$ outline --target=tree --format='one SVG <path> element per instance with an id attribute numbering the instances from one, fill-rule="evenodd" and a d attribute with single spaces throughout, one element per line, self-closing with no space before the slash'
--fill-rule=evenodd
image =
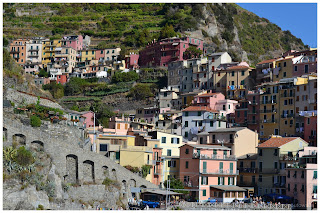
<path id="1" fill-rule="evenodd" d="M 169 178 L 170 182 L 170 189 L 184 189 L 184 186 L 182 181 L 178 179 L 176 179 L 172 177 Z M 189 193 L 188 191 L 178 190 L 174 190 L 174 192 L 187 194 Z M 169 180 L 167 180 L 163 182 L 165 183 L 164 184 L 165 188 L 167 188 L 167 182 Z"/>
<path id="2" fill-rule="evenodd" d="M 49 75 L 49 73 L 44 70 L 46 69 L 40 69 L 40 71 L 38 75 L 39 77 L 43 77 L 47 78 Z"/>
<path id="3" fill-rule="evenodd" d="M 145 84 L 142 84 L 140 83 L 138 84 L 132 88 L 131 88 L 129 92 L 128 97 L 132 97 L 136 100 L 144 100 L 149 97 L 153 97 L 154 95 L 151 91 L 151 89 L 149 85 Z"/>
<path id="4" fill-rule="evenodd" d="M 72 77 L 65 85 L 65 95 L 70 96 L 74 95 L 78 95 L 82 93 L 83 93 L 83 91 L 84 87 L 87 83 L 85 79 L 78 78 L 76 77 Z"/>
<path id="5" fill-rule="evenodd" d="M 112 78 L 112 82 L 115 83 L 124 82 L 135 81 L 139 79 L 139 75 L 134 71 L 129 71 L 131 72 L 124 73 L 120 72 L 116 72 Z"/>
<path id="6" fill-rule="evenodd" d="M 184 59 L 199 58 L 202 54 L 202 50 L 200 50 L 193 46 L 190 46 L 189 49 L 188 47 L 184 53 L 184 57 L 183 57 Z"/>
<path id="7" fill-rule="evenodd" d="M 177 34 L 174 30 L 173 26 L 171 25 L 166 24 L 161 30 L 160 32 L 160 36 L 159 39 L 161 39 L 173 37 L 177 35 Z"/>
<path id="8" fill-rule="evenodd" d="M 53 96 L 56 99 L 62 98 L 64 95 L 64 86 L 60 84 L 58 84 L 55 82 L 50 82 L 50 84 L 43 85 L 42 88 L 45 90 L 49 90 L 49 91 Z"/>

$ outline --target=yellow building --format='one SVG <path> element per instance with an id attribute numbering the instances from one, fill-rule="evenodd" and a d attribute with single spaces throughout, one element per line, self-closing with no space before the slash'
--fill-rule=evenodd
<path id="1" fill-rule="evenodd" d="M 265 194 L 274 193 L 286 195 L 286 172 L 285 168 L 297 161 L 296 155 L 298 151 L 303 149 L 304 147 L 308 146 L 308 143 L 299 137 L 276 137 L 274 136 L 265 142 L 258 145 L 258 155 L 257 159 L 258 167 L 258 173 L 259 175 L 257 184 L 258 186 L 258 196 L 262 196 Z"/>
<path id="2" fill-rule="evenodd" d="M 237 163 L 237 167 L 239 171 L 239 175 L 237 177 L 237 185 L 241 187 L 247 188 L 249 193 L 248 198 L 251 194 L 251 196 L 257 192 L 257 185 L 259 174 L 258 176 L 257 161 L 257 157 L 258 157 L 257 153 L 248 153 L 248 154 L 240 156 L 236 159 L 238 159 Z"/>
<path id="3" fill-rule="evenodd" d="M 57 39 L 53 40 L 48 40 L 50 39 L 42 41 L 42 61 L 43 67 L 47 67 L 48 63 L 50 63 L 54 60 L 55 54 L 55 48 L 57 47 L 61 47 L 61 41 Z"/>
<path id="4" fill-rule="evenodd" d="M 159 147 L 162 148 L 162 157 L 163 171 L 162 175 L 163 177 L 162 181 L 164 182 L 166 180 L 170 177 L 178 178 L 179 174 L 179 167 L 180 151 L 179 147 L 183 145 L 182 141 L 182 137 L 181 135 L 171 134 L 163 132 L 157 131 L 152 131 L 154 132 L 149 132 L 149 135 L 151 135 L 153 139 L 157 139 L 160 140 Z"/>
<path id="5" fill-rule="evenodd" d="M 127 135 L 111 135 L 104 134 L 102 135 L 98 135 L 95 141 L 96 143 L 96 147 L 97 153 L 104 155 L 117 162 L 120 163 L 120 149 L 123 148 L 127 148 L 131 146 L 134 146 L 135 142 L 135 136 Z"/>
<path id="6" fill-rule="evenodd" d="M 88 50 L 81 50 L 81 59 L 80 57 L 81 62 L 92 61 L 90 60 L 95 60 L 96 52 L 95 50 L 91 50 L 87 49 Z"/>
<path id="7" fill-rule="evenodd" d="M 279 79 L 287 78 L 291 78 L 293 75 L 293 64 L 295 64 L 304 56 L 299 56 L 295 57 L 292 55 L 288 56 L 284 57 L 286 58 L 281 58 L 277 60 L 276 61 L 276 68 L 273 69 L 273 81 L 275 82 L 281 80 Z"/>

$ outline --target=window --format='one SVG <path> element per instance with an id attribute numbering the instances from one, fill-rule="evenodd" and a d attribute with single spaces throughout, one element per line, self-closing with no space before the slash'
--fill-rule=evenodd
<path id="1" fill-rule="evenodd" d="M 314 171 L 313 178 L 313 179 L 317 179 L 317 171 Z"/>
<path id="2" fill-rule="evenodd" d="M 234 81 L 231 81 L 231 85 L 234 85 Z"/>
<path id="3" fill-rule="evenodd" d="M 234 185 L 234 178 L 232 177 L 228 177 L 228 185 Z"/>
<path id="4" fill-rule="evenodd" d="M 278 149 L 274 149 L 274 156 L 278 156 Z"/>
<path id="5" fill-rule="evenodd" d="M 174 167 L 172 168 L 176 167 L 176 161 L 174 160 L 170 161 L 168 161 L 168 167 Z"/>
<path id="6" fill-rule="evenodd" d="M 188 113 L 190 112 L 185 112 L 185 116 L 188 117 Z M 185 100 L 185 102 L 186 102 L 186 101 Z"/>
<path id="7" fill-rule="evenodd" d="M 185 163 L 185 168 L 188 168 L 189 164 L 189 162 L 187 160 Z"/>
<path id="8" fill-rule="evenodd" d="M 296 101 L 299 101 L 299 96 L 296 96 Z"/>
<path id="9" fill-rule="evenodd" d="M 198 116 L 201 116 L 201 111 L 198 111 Z"/>
<path id="10" fill-rule="evenodd" d="M 287 185 L 287 190 L 290 191 L 290 184 Z"/>
<path id="11" fill-rule="evenodd" d="M 185 137 L 188 138 L 188 132 L 186 131 L 185 133 Z"/>
<path id="12" fill-rule="evenodd" d="M 185 121 L 185 127 L 188 127 L 188 121 Z"/>
<path id="13" fill-rule="evenodd" d="M 169 148 L 167 151 L 167 156 L 171 156 L 171 150 Z"/>
<path id="14" fill-rule="evenodd" d="M 302 184 L 300 192 L 301 191 L 303 194 L 304 192 L 305 187 L 304 184 Z"/>
<path id="15" fill-rule="evenodd" d="M 246 71 L 241 71 L 241 75 L 244 76 L 245 72 Z"/>
<path id="16" fill-rule="evenodd" d="M 107 151 L 107 144 L 100 144 L 100 151 Z"/>
<path id="17" fill-rule="evenodd" d="M 303 180 L 305 175 L 303 169 L 301 172 L 301 177 Z"/>
<path id="18" fill-rule="evenodd" d="M 298 66 L 294 66 L 294 71 L 298 71 Z"/>
<path id="19" fill-rule="evenodd" d="M 278 162 L 274 162 L 274 169 L 278 169 Z"/>
<path id="20" fill-rule="evenodd" d="M 210 127 L 213 127 L 214 122 L 212 121 L 210 121 Z"/>
<path id="21" fill-rule="evenodd" d="M 304 67 L 305 73 L 308 73 L 309 67 L 310 66 L 306 65 Z"/>
<path id="22" fill-rule="evenodd" d="M 208 177 L 206 176 L 201 176 L 201 185 L 208 185 Z"/>
<path id="23" fill-rule="evenodd" d="M 262 182 L 262 175 L 259 175 L 259 177 L 258 181 L 261 182 Z"/>
<path id="24" fill-rule="evenodd" d="M 285 61 L 283 67 L 286 67 L 286 63 Z"/>
<path id="25" fill-rule="evenodd" d="M 233 71 L 232 70 L 231 76 L 234 76 L 235 72 Z"/>
<path id="26" fill-rule="evenodd" d="M 240 83 L 240 85 L 244 85 L 244 81 L 243 79 Z"/>
<path id="27" fill-rule="evenodd" d="M 166 143 L 166 137 L 162 137 L 161 139 L 162 143 Z"/>
<path id="28" fill-rule="evenodd" d="M 226 110 L 226 106 L 224 104 L 223 106 L 223 110 Z"/>
<path id="29" fill-rule="evenodd" d="M 203 196 L 206 196 L 206 190 L 203 190 Z"/>
<path id="30" fill-rule="evenodd" d="M 283 72 L 283 77 L 286 77 L 286 72 Z"/>
<path id="31" fill-rule="evenodd" d="M 262 156 L 262 149 L 259 149 L 259 156 Z"/>
<path id="32" fill-rule="evenodd" d="M 256 181 L 255 180 L 256 176 L 252 176 L 252 181 L 251 179 L 252 184 L 255 184 Z"/>
<path id="33" fill-rule="evenodd" d="M 317 192 L 317 185 L 313 185 L 313 193 L 316 194 Z"/>
<path id="34" fill-rule="evenodd" d="M 215 135 L 212 135 L 212 143 L 215 143 L 216 142 Z"/>
<path id="35" fill-rule="evenodd" d="M 284 105 L 288 105 L 288 100 L 284 100 Z"/>
<path id="36" fill-rule="evenodd" d="M 218 185 L 224 185 L 224 177 L 218 177 Z"/>

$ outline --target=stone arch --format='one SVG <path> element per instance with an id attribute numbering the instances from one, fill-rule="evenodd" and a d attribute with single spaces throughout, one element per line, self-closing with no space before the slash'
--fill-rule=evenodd
<path id="1" fill-rule="evenodd" d="M 116 169 L 113 168 L 112 171 L 112 177 L 115 181 L 117 178 Z"/>
<path id="2" fill-rule="evenodd" d="M 85 160 L 83 163 L 83 181 L 88 182 L 95 182 L 94 166 L 94 162 L 89 160 Z"/>
<path id="3" fill-rule="evenodd" d="M 78 171 L 78 157 L 76 155 L 70 154 L 66 156 L 66 172 L 67 174 L 65 178 L 65 181 L 69 183 L 78 183 L 79 176 Z"/>
<path id="4" fill-rule="evenodd" d="M 129 182 L 129 186 L 132 187 L 136 187 L 136 180 L 134 179 L 130 179 Z"/>
<path id="5" fill-rule="evenodd" d="M 31 148 L 41 151 L 44 151 L 44 143 L 41 141 L 35 140 L 37 141 L 32 141 L 31 144 Z"/>
<path id="6" fill-rule="evenodd" d="M 143 187 L 144 189 L 147 188 L 145 185 L 140 185 L 141 190 Z"/>
<path id="7" fill-rule="evenodd" d="M 121 185 L 121 189 L 123 197 L 126 197 L 127 195 L 127 184 L 126 180 L 123 180 Z"/>
<path id="8" fill-rule="evenodd" d="M 7 130 L 4 126 L 3 129 L 3 133 L 4 141 L 7 141 L 8 134 L 7 136 L 8 132 L 7 134 Z"/>
<path id="9" fill-rule="evenodd" d="M 13 144 L 22 145 L 26 145 L 26 136 L 22 134 L 16 134 L 12 136 L 13 138 L 12 137 L 12 142 Z"/>
<path id="10" fill-rule="evenodd" d="M 102 166 L 103 174 L 106 178 L 107 177 L 109 176 L 109 170 L 108 166 Z"/>

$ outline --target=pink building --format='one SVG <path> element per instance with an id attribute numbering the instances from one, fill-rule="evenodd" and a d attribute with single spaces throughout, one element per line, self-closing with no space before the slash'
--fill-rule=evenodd
<path id="1" fill-rule="evenodd" d="M 95 55 L 95 59 L 100 61 L 104 61 L 105 59 L 105 50 L 101 49 L 102 50 L 94 50 L 96 51 Z"/>
<path id="2" fill-rule="evenodd" d="M 180 147 L 180 179 L 184 184 L 186 189 L 196 189 L 200 191 L 191 191 L 191 196 L 198 199 L 201 202 L 206 200 L 215 198 L 219 202 L 232 202 L 235 198 L 239 200 L 244 199 L 244 195 L 245 189 L 236 186 L 236 177 L 238 174 L 236 157 L 230 154 L 232 149 L 222 146 L 195 144 L 186 144 Z"/>
<path id="3" fill-rule="evenodd" d="M 287 175 L 286 182 L 287 192 L 287 196 L 294 197 L 294 203 L 299 205 L 298 209 L 306 209 L 308 210 L 313 209 L 317 209 L 317 147 L 304 147 L 304 150 L 299 151 L 299 164 L 286 168 Z"/>
<path id="4" fill-rule="evenodd" d="M 59 84 L 65 85 L 63 84 L 67 83 L 68 79 L 68 74 L 66 73 L 62 73 L 64 74 L 58 75 L 57 76 L 56 82 Z"/>
<path id="5" fill-rule="evenodd" d="M 235 111 L 235 109 L 238 104 L 238 102 L 234 100 L 229 100 L 224 98 L 226 97 L 221 93 L 205 93 L 203 94 L 197 95 L 195 96 L 193 101 L 193 105 L 202 106 L 206 106 L 213 110 L 215 110 L 219 111 L 222 116 L 226 116 L 228 114 L 234 113 Z"/>
<path id="6" fill-rule="evenodd" d="M 62 38 L 61 43 L 62 41 L 62 46 L 67 47 L 71 47 L 76 50 L 82 50 L 83 48 L 83 36 L 81 35 L 77 35 L 79 36 L 66 36 Z"/>
<path id="7" fill-rule="evenodd" d="M 310 113 L 305 113 L 304 120 L 304 134 L 303 139 L 308 142 L 310 146 L 317 146 L 317 111 L 310 111 Z M 307 110 L 306 112 L 308 112 Z"/>
<path id="8" fill-rule="evenodd" d="M 91 111 L 87 111 L 83 112 L 80 113 L 82 113 L 82 117 L 86 118 L 85 119 L 84 123 L 86 127 L 93 127 L 94 125 L 94 113 Z"/>
<path id="9" fill-rule="evenodd" d="M 139 54 L 131 54 L 131 52 L 129 56 L 128 54 L 125 58 L 125 68 L 128 69 L 133 70 L 139 68 L 138 62 L 139 58 Z"/>
<path id="10" fill-rule="evenodd" d="M 204 52 L 203 44 L 203 40 L 189 37 L 178 38 L 177 36 L 172 38 L 166 38 L 156 42 L 155 41 L 150 44 L 145 48 L 139 52 L 140 57 L 139 60 L 139 65 L 142 67 L 154 67 L 161 66 L 168 67 L 168 63 L 175 61 L 180 61 L 184 59 L 184 52 L 191 46 L 193 46 Z"/>
<path id="11" fill-rule="evenodd" d="M 295 77 L 299 77 L 306 74 L 313 73 L 317 73 L 317 50 L 305 50 L 307 51 L 303 51 L 295 53 L 294 55 L 297 56 L 303 55 L 303 57 L 295 63 L 293 65 L 292 76 Z"/>

